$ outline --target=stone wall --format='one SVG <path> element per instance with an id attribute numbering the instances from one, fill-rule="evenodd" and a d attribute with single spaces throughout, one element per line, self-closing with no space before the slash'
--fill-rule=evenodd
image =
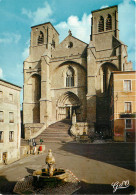
<path id="1" fill-rule="evenodd" d="M 1 118 L 2 116 L 1 114 L 0 119 L 0 135 L 1 133 L 0 140 L 0 163 L 3 163 L 4 153 L 6 156 L 6 162 L 9 163 L 19 159 L 20 157 L 20 145 L 21 129 L 20 125 L 21 121 L 20 116 L 20 92 L 21 88 L 5 81 L 1 80 L 0 81 L 0 113 L 3 113 L 3 119 Z"/>

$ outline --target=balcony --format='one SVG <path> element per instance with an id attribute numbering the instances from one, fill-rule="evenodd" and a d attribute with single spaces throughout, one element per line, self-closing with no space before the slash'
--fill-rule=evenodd
<path id="1" fill-rule="evenodd" d="M 120 113 L 120 118 L 136 118 L 136 113 Z"/>

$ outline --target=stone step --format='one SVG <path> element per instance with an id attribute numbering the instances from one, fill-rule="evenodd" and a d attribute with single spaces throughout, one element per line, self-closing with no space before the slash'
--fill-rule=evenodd
<path id="1" fill-rule="evenodd" d="M 50 130 L 46 129 L 42 132 L 48 132 L 48 133 L 52 132 L 57 133 L 64 133 L 62 132 L 67 133 L 68 133 L 69 129 L 65 130 L 61 131 L 63 130 L 58 131 L 60 130 L 54 130 L 56 129 Z"/>
<path id="2" fill-rule="evenodd" d="M 46 133 L 42 133 L 41 136 L 48 136 L 48 135 L 52 136 L 56 135 L 57 136 L 64 136 L 62 135 L 67 136 L 68 136 L 68 133 L 60 133 L 62 134 L 58 133 L 54 133 L 54 132 L 49 133 L 45 132 Z"/>
<path id="3" fill-rule="evenodd" d="M 47 128 L 52 129 L 54 128 L 59 129 L 63 129 L 61 130 L 69 128 L 70 126 L 71 125 L 65 126 L 61 127 L 63 126 L 59 127 L 61 126 L 57 126 L 53 125 L 55 126 L 50 126 Z"/>
<path id="4" fill-rule="evenodd" d="M 51 126 L 47 127 L 48 128 L 44 130 L 40 135 L 35 138 L 36 143 L 40 143 L 40 139 L 41 139 L 45 142 L 56 142 L 71 141 L 72 139 L 69 135 L 68 133 L 71 125 L 70 124 L 71 122 L 67 120 L 68 121 L 60 121 L 50 125 Z"/>
<path id="5" fill-rule="evenodd" d="M 70 130 L 70 127 L 64 129 L 60 129 L 53 127 L 55 128 L 47 128 L 46 131 L 55 131 L 59 132 L 68 131 L 69 128 Z"/>
<path id="6" fill-rule="evenodd" d="M 56 135 L 55 133 L 54 135 L 50 135 L 49 133 L 48 135 L 43 135 L 43 136 L 40 136 L 40 138 L 38 138 L 38 139 L 44 139 L 44 138 L 54 138 L 55 137 L 56 138 L 57 137 L 57 138 L 62 138 L 63 137 L 63 138 L 66 138 L 69 137 L 69 135 Z M 37 139 L 37 138 L 36 139 Z"/>
<path id="7" fill-rule="evenodd" d="M 56 138 L 49 138 L 43 139 L 43 144 L 47 142 L 63 142 L 64 141 L 65 142 L 72 141 L 72 138 L 67 138 L 67 139 L 63 137 L 61 138 L 62 139 L 58 138 L 54 137 Z M 35 139 L 35 141 L 37 144 L 37 145 L 41 143 Z"/>

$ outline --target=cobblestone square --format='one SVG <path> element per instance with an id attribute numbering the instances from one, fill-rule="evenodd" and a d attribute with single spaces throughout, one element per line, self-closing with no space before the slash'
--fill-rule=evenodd
<path id="1" fill-rule="evenodd" d="M 135 153 L 134 143 L 116 143 L 94 144 L 82 144 L 69 142 L 65 144 L 57 143 L 46 143 L 46 153 L 38 155 L 33 155 L 29 156 L 9 165 L 1 167 L 0 172 L 0 193 L 11 193 L 14 186 L 17 181 L 27 175 L 30 175 L 34 170 L 39 169 L 45 167 L 45 158 L 50 147 L 56 160 L 56 167 L 61 168 L 68 169 L 74 173 L 81 183 L 81 188 L 74 194 L 112 194 L 113 192 L 112 183 L 118 181 L 120 182 L 128 180 L 130 185 L 127 189 L 118 189 L 115 193 L 123 194 L 127 194 L 134 193 L 135 179 L 135 164 L 134 151 Z"/>

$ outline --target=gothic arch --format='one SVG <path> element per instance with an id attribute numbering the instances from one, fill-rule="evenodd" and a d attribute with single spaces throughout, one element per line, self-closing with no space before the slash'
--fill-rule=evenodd
<path id="1" fill-rule="evenodd" d="M 62 71 L 60 72 L 61 74 L 61 75 L 63 82 L 63 86 L 66 87 L 73 87 L 78 85 L 78 80 L 80 79 L 79 74 L 79 72 L 82 72 L 85 77 L 83 78 L 86 78 L 86 73 L 87 71 L 85 67 L 84 67 L 80 64 L 76 62 L 72 61 L 66 61 L 62 63 L 57 66 L 53 72 L 54 76 L 56 76 L 54 75 L 58 72 L 56 71 Z M 67 86 L 66 83 L 66 75 L 69 68 L 73 69 L 73 77 L 74 85 L 72 86 Z M 59 68 L 63 67 L 62 68 L 62 69 Z"/>
<path id="2" fill-rule="evenodd" d="M 57 66 L 56 69 L 57 69 L 62 66 L 66 65 L 70 65 L 69 64 L 73 67 L 75 65 L 77 65 L 78 66 L 86 72 L 87 72 L 86 68 L 79 63 L 74 61 L 66 61 L 62 63 Z"/>
<path id="3" fill-rule="evenodd" d="M 27 79 L 26 82 L 28 85 L 29 79 L 34 75 L 36 75 L 40 77 L 42 76 L 38 73 L 36 72 L 33 73 L 31 73 Z"/>
<path id="4" fill-rule="evenodd" d="M 110 14 L 109 13 L 106 19 L 106 31 L 109 30 L 113 29 L 112 28 L 112 18 Z"/>
<path id="5" fill-rule="evenodd" d="M 38 44 L 43 44 L 44 42 L 44 34 L 41 30 L 38 37 Z"/>
<path id="6" fill-rule="evenodd" d="M 61 120 L 65 118 L 69 118 L 67 117 L 71 118 L 72 117 L 72 113 L 75 111 L 78 117 L 78 113 L 81 113 L 79 112 L 81 104 L 81 103 L 77 95 L 72 92 L 68 91 L 66 92 L 59 97 L 56 105 L 56 118 L 57 120 Z"/>
<path id="7" fill-rule="evenodd" d="M 66 76 L 65 74 L 66 80 L 65 78 L 66 86 L 67 87 L 73 87 L 74 85 L 75 80 L 74 82 L 75 79 L 74 78 L 75 73 L 74 69 L 70 66 L 69 66 L 66 71 Z"/>
<path id="8" fill-rule="evenodd" d="M 31 78 L 32 80 L 32 101 L 35 102 L 39 101 L 39 100 L 41 97 L 41 77 L 39 75 L 35 74 L 33 74 Z"/>
<path id="9" fill-rule="evenodd" d="M 60 107 L 65 107 L 66 105 L 79 106 L 81 105 L 79 104 L 81 104 L 79 99 L 77 95 L 72 92 L 68 91 L 66 92 L 62 95 L 60 96 L 57 102 L 57 106 Z"/>
<path id="10" fill-rule="evenodd" d="M 31 77 L 32 89 L 31 87 L 32 93 L 32 97 L 33 107 L 32 111 L 33 115 L 33 123 L 39 123 L 40 121 L 40 101 L 39 101 L 41 97 L 41 79 L 40 75 L 36 74 L 33 74 Z"/>
<path id="11" fill-rule="evenodd" d="M 103 32 L 104 30 L 104 20 L 103 16 L 100 16 L 98 24 L 98 32 Z"/>
<path id="12" fill-rule="evenodd" d="M 101 77 L 101 91 L 104 93 L 107 91 L 108 87 L 111 74 L 112 71 L 117 71 L 118 69 L 114 64 L 109 62 L 110 63 L 107 62 L 105 63 L 104 63 L 100 66 L 99 73 Z"/>

